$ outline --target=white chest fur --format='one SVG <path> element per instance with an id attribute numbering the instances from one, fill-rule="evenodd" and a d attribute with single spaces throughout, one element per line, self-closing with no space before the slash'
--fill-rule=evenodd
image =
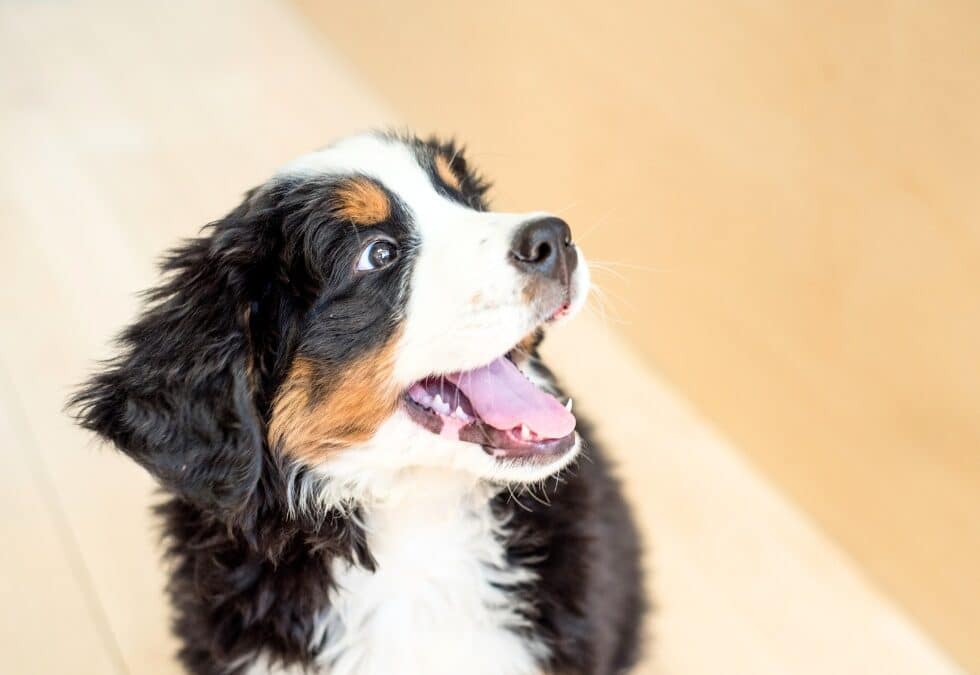
<path id="1" fill-rule="evenodd" d="M 508 566 L 500 540 L 503 524 L 490 512 L 491 487 L 467 480 L 459 472 L 418 470 L 387 492 L 384 501 L 363 506 L 363 518 L 370 549 L 378 564 L 375 572 L 337 562 L 333 571 L 338 587 L 318 624 L 326 640 L 317 661 L 329 675 L 412 673 L 492 673 L 496 675 L 523 675 L 539 672 L 538 658 L 545 655 L 543 646 L 517 635 L 513 629 L 524 622 L 509 596 L 499 586 L 529 581 L 529 571 Z"/>

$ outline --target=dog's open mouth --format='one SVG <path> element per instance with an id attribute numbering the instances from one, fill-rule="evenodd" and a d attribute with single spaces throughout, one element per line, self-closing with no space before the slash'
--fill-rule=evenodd
<path id="1" fill-rule="evenodd" d="M 498 458 L 546 458 L 563 454 L 574 445 L 576 420 L 572 414 L 570 399 L 565 405 L 530 381 L 507 356 L 503 356 L 480 368 L 448 375 L 427 378 L 414 383 L 404 395 L 405 407 L 413 421 L 435 434 L 481 445 L 485 451 Z"/>

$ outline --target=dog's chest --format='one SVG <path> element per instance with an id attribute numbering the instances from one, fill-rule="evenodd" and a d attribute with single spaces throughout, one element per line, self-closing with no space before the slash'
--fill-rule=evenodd
<path id="1" fill-rule="evenodd" d="M 428 481 L 413 480 L 411 489 L 364 510 L 364 525 L 377 568 L 374 572 L 337 562 L 333 570 L 337 588 L 318 625 L 324 643 L 317 660 L 330 675 L 354 673 L 493 673 L 497 675 L 520 675 L 540 672 L 539 658 L 545 656 L 542 645 L 517 632 L 525 624 L 518 598 L 506 589 L 533 579 L 527 570 L 508 566 L 500 539 L 502 525 L 489 508 L 490 493 L 484 488 L 463 488 L 451 482 L 436 479 Z"/>

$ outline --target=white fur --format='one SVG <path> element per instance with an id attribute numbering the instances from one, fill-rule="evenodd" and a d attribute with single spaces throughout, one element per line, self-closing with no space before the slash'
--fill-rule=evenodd
<path id="1" fill-rule="evenodd" d="M 497 522 L 488 505 L 495 489 L 453 470 L 408 469 L 389 487 L 386 497 L 362 506 L 369 547 L 379 566 L 374 573 L 339 562 L 333 567 L 339 585 L 320 624 L 327 640 L 317 661 L 329 666 L 330 675 L 361 673 L 483 673 L 501 675 L 519 675 L 539 672 L 538 659 L 547 655 L 543 646 L 526 640 L 513 631 L 525 624 L 512 600 L 498 586 L 532 581 L 530 571 L 508 566 L 500 539 L 505 523 Z"/>

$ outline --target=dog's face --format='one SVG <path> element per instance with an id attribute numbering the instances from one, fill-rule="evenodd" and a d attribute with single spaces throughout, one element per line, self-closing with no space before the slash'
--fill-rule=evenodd
<path id="1" fill-rule="evenodd" d="M 156 301 L 122 339 L 127 349 L 109 370 L 97 376 L 77 397 L 82 423 L 110 438 L 179 493 L 198 502 L 231 509 L 271 462 L 303 468 L 321 477 L 338 495 L 405 468 L 441 465 L 494 481 L 534 481 L 558 471 L 578 450 L 574 416 L 551 393 L 526 352 L 535 348 L 542 326 L 577 312 L 588 291 L 588 271 L 564 221 L 544 213 L 512 214 L 485 210 L 484 187 L 453 146 L 369 133 L 349 139 L 288 164 L 203 237 L 174 252 L 165 265 L 173 276 L 150 296 Z"/>

